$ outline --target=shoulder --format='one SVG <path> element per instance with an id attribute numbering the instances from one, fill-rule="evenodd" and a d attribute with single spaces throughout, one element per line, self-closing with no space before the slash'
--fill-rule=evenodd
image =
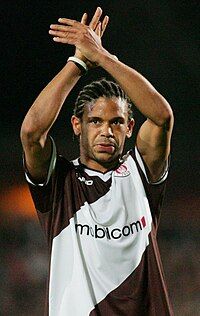
<path id="1" fill-rule="evenodd" d="M 148 168 L 139 151 L 136 145 L 129 153 L 135 162 L 138 170 L 143 181 L 152 186 L 155 186 L 164 183 L 168 176 L 169 166 L 169 158 L 166 163 L 162 174 L 159 179 L 155 182 L 150 181 L 150 180 L 148 177 Z"/>
<path id="2" fill-rule="evenodd" d="M 34 179 L 32 179 L 32 178 L 28 172 L 26 165 L 25 159 L 23 160 L 24 164 L 25 176 L 26 180 L 31 186 L 44 187 L 49 183 L 52 178 L 58 178 L 58 177 L 62 179 L 69 171 L 74 169 L 75 168 L 75 164 L 71 161 L 67 160 L 66 158 L 59 154 L 58 154 L 54 140 L 51 137 L 52 144 L 52 148 L 51 157 L 49 163 L 48 171 L 46 179 L 41 183 L 35 183 Z"/>

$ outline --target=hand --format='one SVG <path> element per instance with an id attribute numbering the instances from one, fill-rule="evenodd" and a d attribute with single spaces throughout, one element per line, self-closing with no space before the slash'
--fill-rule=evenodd
<path id="1" fill-rule="evenodd" d="M 61 18 L 58 20 L 61 24 L 57 25 L 54 24 L 50 26 L 49 34 L 54 35 L 53 39 L 54 41 L 66 44 L 75 45 L 76 49 L 75 52 L 75 56 L 79 58 L 85 62 L 89 68 L 96 66 L 98 52 L 103 49 L 101 42 L 101 38 L 105 32 L 109 19 L 106 15 L 101 23 L 100 19 L 102 15 L 102 8 L 98 7 L 91 21 L 88 26 L 86 25 L 87 21 L 87 13 L 84 13 L 80 22 L 71 19 Z"/>

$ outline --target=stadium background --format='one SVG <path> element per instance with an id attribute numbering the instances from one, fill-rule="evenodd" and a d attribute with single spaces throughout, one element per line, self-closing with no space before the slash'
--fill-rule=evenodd
<path id="1" fill-rule="evenodd" d="M 1 278 L 0 287 L 0 316 L 42 315 L 47 268 L 47 254 L 45 240 L 40 228 L 24 179 L 21 160 L 22 152 L 19 136 L 21 123 L 28 109 L 39 92 L 65 63 L 68 56 L 73 55 L 73 48 L 54 43 L 48 34 L 49 25 L 56 22 L 58 17 L 80 18 L 82 13 L 87 11 L 91 16 L 97 5 L 101 6 L 110 17 L 110 23 L 103 40 L 104 46 L 121 60 L 143 73 L 167 99 L 173 107 L 175 118 L 175 125 L 172 146 L 171 166 L 165 201 L 160 225 L 159 240 L 166 276 L 176 315 L 189 316 L 199 315 L 199 261 L 200 257 L 198 244 L 199 232 L 199 198 L 198 194 L 199 184 L 198 166 L 199 150 L 198 145 L 200 136 L 199 123 L 199 107 L 197 103 L 197 97 L 199 89 L 198 12 L 198 1 L 151 0 L 119 1 L 66 1 L 36 1 L 24 0 L 8 1 L 2 0 L 1 5 L 1 46 L 0 81 L 1 85 L 0 128 L 0 271 Z M 51 133 L 55 139 L 60 152 L 71 159 L 78 154 L 78 144 L 72 140 L 72 133 L 69 120 L 77 93 L 85 83 L 107 75 L 102 69 L 96 69 L 81 80 L 68 99 Z M 136 111 L 135 116 L 137 123 L 136 131 L 142 120 L 141 115 Z"/>

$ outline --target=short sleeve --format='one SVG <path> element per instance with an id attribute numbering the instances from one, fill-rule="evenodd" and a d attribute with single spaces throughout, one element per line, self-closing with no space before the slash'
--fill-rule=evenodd
<path id="1" fill-rule="evenodd" d="M 156 231 L 157 231 L 158 226 L 160 218 L 161 209 L 162 207 L 165 194 L 166 185 L 166 181 L 168 176 L 169 170 L 169 159 L 166 163 L 163 173 L 158 181 L 154 182 L 149 181 L 146 170 L 147 170 L 147 166 L 145 166 L 145 163 L 142 158 L 136 146 L 130 153 L 133 158 L 134 159 L 138 169 L 148 200 L 150 207 L 151 212 Z"/>
<path id="2" fill-rule="evenodd" d="M 52 149 L 51 158 L 48 171 L 47 178 L 43 183 L 34 183 L 34 181 L 28 173 L 24 160 L 25 176 L 26 180 L 29 186 L 29 188 L 36 210 L 40 213 L 45 213 L 50 212 L 54 210 L 62 194 L 65 178 L 70 168 L 70 162 L 63 157 L 57 154 L 56 147 L 54 142 L 51 137 L 52 145 Z"/>
<path id="3" fill-rule="evenodd" d="M 167 179 L 169 167 L 169 161 L 167 160 L 165 165 L 164 170 L 162 174 L 158 180 L 159 181 L 153 182 L 152 182 L 149 180 L 147 175 L 145 166 L 141 156 L 136 146 L 135 147 L 135 156 L 138 163 L 145 176 L 147 182 L 152 185 L 157 185 L 162 183 Z"/>
<path id="4" fill-rule="evenodd" d="M 51 158 L 49 166 L 49 168 L 48 172 L 47 177 L 43 183 L 34 183 L 34 181 L 29 174 L 27 169 L 26 166 L 25 157 L 23 154 L 23 162 L 25 173 L 25 177 L 27 182 L 32 185 L 34 186 L 38 186 L 42 187 L 48 184 L 51 176 L 55 169 L 56 161 L 56 157 L 57 155 L 56 150 L 56 146 L 54 141 L 52 137 L 50 137 L 52 144 L 52 149 Z"/>

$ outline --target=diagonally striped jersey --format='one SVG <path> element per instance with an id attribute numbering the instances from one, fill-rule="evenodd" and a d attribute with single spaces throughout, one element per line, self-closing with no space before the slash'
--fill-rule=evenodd
<path id="1" fill-rule="evenodd" d="M 56 154 L 56 149 L 53 141 L 52 157 L 47 181 L 43 184 L 35 185 L 26 172 L 26 176 L 39 218 L 41 224 L 48 241 L 50 260 L 47 295 L 47 301 L 45 315 L 54 316 L 138 316 L 173 315 L 168 295 L 156 238 L 160 212 L 167 174 L 167 167 L 159 182 L 152 184 L 148 182 L 144 165 L 137 148 L 127 153 L 120 165 L 115 169 L 104 174 L 88 168 L 80 163 L 79 159 L 71 162 Z"/>

